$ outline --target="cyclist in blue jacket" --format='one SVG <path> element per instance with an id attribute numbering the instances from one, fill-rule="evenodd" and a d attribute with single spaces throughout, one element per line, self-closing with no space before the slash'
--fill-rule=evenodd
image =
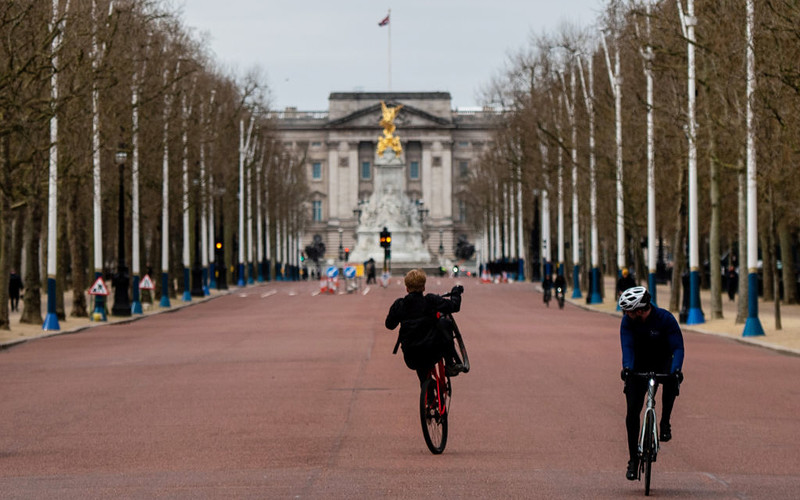
<path id="1" fill-rule="evenodd" d="M 671 439 L 670 417 L 683 375 L 681 370 L 684 358 L 684 345 L 681 330 L 673 315 L 667 310 L 656 307 L 651 304 L 651 296 L 645 287 L 635 286 L 622 291 L 619 300 L 619 305 L 624 314 L 620 328 L 622 355 L 622 368 L 621 377 L 625 384 L 624 392 L 626 396 L 627 406 L 626 425 L 630 460 L 627 467 L 626 476 L 627 480 L 636 480 L 638 465 L 638 442 L 640 423 L 640 416 L 647 390 L 647 381 L 640 377 L 629 377 L 631 373 L 653 372 L 673 374 L 674 378 L 669 381 L 662 382 L 662 407 L 659 438 L 664 443 Z"/>

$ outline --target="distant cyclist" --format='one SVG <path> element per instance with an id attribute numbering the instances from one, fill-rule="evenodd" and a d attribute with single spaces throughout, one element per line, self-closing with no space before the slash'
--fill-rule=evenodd
<path id="1" fill-rule="evenodd" d="M 556 298 L 563 301 L 566 291 L 566 283 L 565 278 L 563 274 L 559 274 L 554 277 L 553 286 L 555 290 L 556 294 Z"/>
<path id="2" fill-rule="evenodd" d="M 543 301 L 549 308 L 549 302 L 551 297 L 551 293 L 554 283 L 554 279 L 551 275 L 547 274 L 543 280 L 542 284 L 543 292 Z"/>
<path id="3" fill-rule="evenodd" d="M 627 466 L 626 479 L 633 480 L 637 479 L 638 461 L 638 443 L 640 423 L 640 415 L 647 390 L 647 381 L 641 377 L 630 376 L 631 373 L 639 373 L 650 372 L 673 375 L 674 379 L 662 383 L 662 407 L 659 438 L 663 443 L 672 439 L 670 417 L 683 377 L 681 370 L 684 358 L 684 345 L 681 330 L 673 315 L 667 310 L 656 307 L 651 304 L 651 296 L 645 287 L 637 286 L 622 291 L 619 300 L 619 305 L 624 314 L 620 328 L 622 355 L 622 368 L 621 377 L 625 384 L 624 392 L 627 404 L 626 425 L 630 461 Z"/>
<path id="4" fill-rule="evenodd" d="M 421 384 L 425 381 L 431 368 L 444 356 L 447 375 L 454 376 L 463 371 L 464 367 L 456 352 L 452 334 L 452 327 L 446 320 L 437 318 L 437 313 L 454 313 L 460 310 L 462 286 L 458 284 L 452 288 L 451 295 L 447 298 L 432 293 L 424 294 L 427 275 L 422 269 L 413 269 L 406 274 L 405 283 L 408 294 L 393 303 L 385 320 L 385 327 L 392 330 L 400 324 L 398 343 L 402 348 L 405 362 L 409 369 L 416 370 Z"/>

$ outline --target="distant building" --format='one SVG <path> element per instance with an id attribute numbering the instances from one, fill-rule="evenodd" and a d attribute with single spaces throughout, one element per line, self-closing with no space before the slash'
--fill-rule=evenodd
<path id="1" fill-rule="evenodd" d="M 376 158 L 376 147 L 381 134 L 381 100 L 391 106 L 404 105 L 395 121 L 397 135 L 401 141 L 406 170 L 404 191 L 409 198 L 419 204 L 419 215 L 424 218 L 424 241 L 431 255 L 450 260 L 454 259 L 455 243 L 462 235 L 475 245 L 479 238 L 474 229 L 476 221 L 469 221 L 468 201 L 464 195 L 465 183 L 479 158 L 493 140 L 493 127 L 499 114 L 490 110 L 452 110 L 449 92 L 334 92 L 329 95 L 329 111 L 301 111 L 291 108 L 275 113 L 278 131 L 285 145 L 297 151 L 307 150 L 307 178 L 310 185 L 309 223 L 300 243 L 301 249 L 310 243 L 315 235 L 320 235 L 326 246 L 328 258 L 337 259 L 340 241 L 345 248 L 354 248 L 359 211 L 359 202 L 368 199 L 373 190 L 373 168 Z"/>

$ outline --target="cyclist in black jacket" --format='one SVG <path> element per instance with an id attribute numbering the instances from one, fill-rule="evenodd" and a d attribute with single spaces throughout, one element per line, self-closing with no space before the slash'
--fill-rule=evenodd
<path id="1" fill-rule="evenodd" d="M 683 379 L 682 368 L 684 357 L 684 346 L 681 330 L 675 318 L 669 311 L 651 305 L 651 296 L 645 287 L 637 286 L 625 290 L 620 296 L 619 305 L 624 314 L 620 328 L 622 355 L 622 367 L 621 377 L 624 382 L 627 406 L 626 423 L 630 460 L 627 467 L 626 476 L 627 480 L 636 480 L 638 465 L 638 440 L 640 424 L 640 416 L 647 390 L 647 381 L 640 377 L 628 376 L 632 373 L 652 372 L 662 374 L 672 374 L 674 379 L 662 382 L 662 408 L 659 437 L 661 441 L 666 442 L 672 438 L 670 419 L 675 399 L 679 393 L 679 386 Z"/>
<path id="2" fill-rule="evenodd" d="M 402 348 L 405 362 L 410 369 L 416 370 L 421 384 L 426 379 L 430 370 L 439 359 L 445 357 L 447 376 L 457 375 L 464 368 L 455 350 L 451 326 L 446 320 L 437 318 L 437 312 L 446 313 L 454 313 L 460 310 L 462 286 L 454 286 L 448 299 L 432 293 L 424 295 L 426 279 L 426 273 L 420 269 L 415 269 L 408 272 L 405 277 L 405 283 L 408 294 L 394 301 L 385 320 L 385 327 L 391 330 L 400 325 L 398 341 Z"/>

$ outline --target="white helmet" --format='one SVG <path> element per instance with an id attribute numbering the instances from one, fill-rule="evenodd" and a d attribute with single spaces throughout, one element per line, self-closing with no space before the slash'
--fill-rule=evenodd
<path id="1" fill-rule="evenodd" d="M 619 302 L 619 306 L 622 311 L 632 311 L 648 307 L 651 301 L 651 296 L 645 287 L 641 286 L 635 286 L 626 290 L 620 295 Z"/>

